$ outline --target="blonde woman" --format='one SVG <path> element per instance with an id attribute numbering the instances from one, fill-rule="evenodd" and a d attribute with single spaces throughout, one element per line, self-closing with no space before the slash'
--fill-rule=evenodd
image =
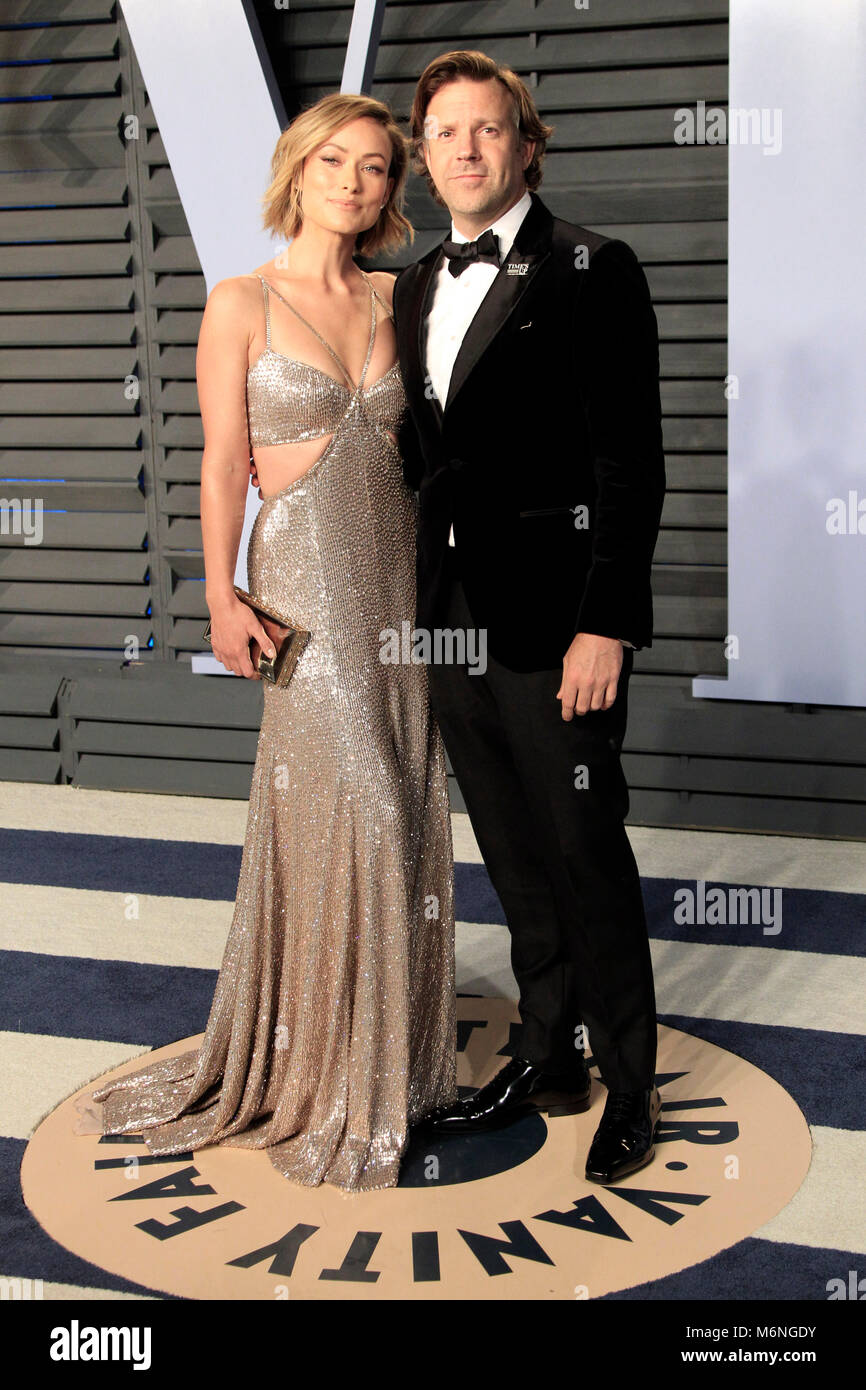
<path id="1" fill-rule="evenodd" d="M 265 200 L 264 225 L 289 243 L 287 251 L 253 271 L 217 283 L 208 298 L 198 343 L 197 382 L 204 433 L 201 503 L 207 593 L 215 655 L 241 677 L 254 678 L 249 639 L 274 650 L 254 614 L 232 592 L 252 456 L 264 498 L 248 548 L 249 589 L 259 599 L 312 633 L 287 686 L 264 685 L 264 707 L 233 919 L 202 1046 L 103 1086 L 90 1100 L 103 1133 L 141 1132 L 153 1154 L 175 1153 L 214 1143 L 262 1149 L 289 1180 L 359 1190 L 396 1185 L 410 1125 L 438 1105 L 456 1100 L 453 865 L 444 751 L 428 702 L 426 665 L 383 660 L 393 648 L 380 634 L 415 618 L 415 506 L 395 441 L 405 408 L 390 308 L 391 275 L 364 275 L 353 257 L 399 245 L 412 231 L 401 210 L 408 160 L 406 144 L 387 107 L 367 97 L 334 94 L 303 113 L 279 136 Z"/>

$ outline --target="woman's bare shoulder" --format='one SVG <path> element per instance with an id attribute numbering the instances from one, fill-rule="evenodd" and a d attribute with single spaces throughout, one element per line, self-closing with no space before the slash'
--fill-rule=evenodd
<path id="1" fill-rule="evenodd" d="M 387 271 L 368 271 L 369 278 L 378 292 L 382 295 L 389 307 L 393 307 L 393 289 L 397 274 Z"/>
<path id="2" fill-rule="evenodd" d="M 228 277 L 214 283 L 208 297 L 208 303 L 229 308 L 247 303 L 255 295 L 261 297 L 261 280 L 257 271 Z"/>

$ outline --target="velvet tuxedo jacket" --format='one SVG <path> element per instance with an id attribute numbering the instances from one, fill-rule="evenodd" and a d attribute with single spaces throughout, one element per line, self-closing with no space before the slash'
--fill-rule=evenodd
<path id="1" fill-rule="evenodd" d="M 449 581 L 446 550 L 452 522 L 463 586 L 476 627 L 486 628 L 488 653 L 513 671 L 556 668 L 579 630 L 629 640 L 636 648 L 652 645 L 651 565 L 665 489 L 657 325 L 644 272 L 628 244 L 554 217 L 534 192 L 531 206 L 503 265 L 464 337 L 454 365 L 446 402 L 437 401 L 425 368 L 426 315 L 444 254 L 438 246 L 399 273 L 393 290 L 398 353 L 409 407 L 399 438 L 406 482 L 418 493 L 417 627 L 442 628 Z"/>

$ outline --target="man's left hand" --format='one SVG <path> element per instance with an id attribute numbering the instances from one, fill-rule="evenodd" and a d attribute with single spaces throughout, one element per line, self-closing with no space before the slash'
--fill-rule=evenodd
<path id="1" fill-rule="evenodd" d="M 623 646 L 619 640 L 594 634 L 577 633 L 563 659 L 563 679 L 556 697 L 562 701 L 562 718 L 568 721 L 591 710 L 606 710 L 612 706 L 616 697 L 618 681 L 623 663 Z"/>

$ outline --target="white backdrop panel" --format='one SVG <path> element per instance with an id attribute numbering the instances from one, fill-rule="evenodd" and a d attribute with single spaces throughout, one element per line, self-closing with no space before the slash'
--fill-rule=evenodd
<path id="1" fill-rule="evenodd" d="M 815 5 L 812 0 L 731 0 L 730 107 L 781 109 L 781 152 L 765 154 L 761 144 L 729 144 L 729 370 L 738 380 L 739 398 L 729 401 L 729 632 L 738 639 L 739 656 L 729 661 L 727 680 L 695 679 L 695 696 L 866 706 L 866 276 L 863 263 L 866 220 L 863 137 L 866 126 L 866 5 L 860 0 Z M 839 535 L 827 530 L 833 499 L 856 526 Z"/>

